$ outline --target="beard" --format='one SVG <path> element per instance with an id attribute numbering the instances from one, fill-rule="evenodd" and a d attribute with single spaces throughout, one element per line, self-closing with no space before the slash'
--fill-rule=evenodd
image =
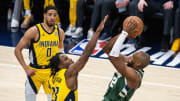
<path id="1" fill-rule="evenodd" d="M 46 21 L 47 25 L 50 27 L 54 26 L 56 24 L 54 23 L 49 23 L 47 19 Z"/>
<path id="2" fill-rule="evenodd" d="M 133 67 L 133 63 L 127 63 L 128 68 L 129 67 Z"/>
<path id="3" fill-rule="evenodd" d="M 47 25 L 50 27 L 54 26 L 56 24 L 51 24 L 47 22 Z"/>

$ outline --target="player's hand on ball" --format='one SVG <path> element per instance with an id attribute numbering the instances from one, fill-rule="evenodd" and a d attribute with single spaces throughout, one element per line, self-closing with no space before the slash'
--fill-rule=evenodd
<path id="1" fill-rule="evenodd" d="M 126 37 L 131 38 L 135 38 L 142 33 L 144 26 L 143 22 L 139 17 L 135 16 L 130 16 L 126 18 L 123 23 L 123 30 L 127 32 L 128 34 L 128 36 Z"/>

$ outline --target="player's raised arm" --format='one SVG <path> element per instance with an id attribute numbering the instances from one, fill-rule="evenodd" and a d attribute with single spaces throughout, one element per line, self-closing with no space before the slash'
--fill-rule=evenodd
<path id="1" fill-rule="evenodd" d="M 142 32 L 143 28 L 141 28 L 139 28 L 139 24 L 142 27 L 143 23 L 141 22 L 140 22 L 139 18 L 131 16 L 131 17 L 126 18 L 123 24 L 123 30 L 120 35 L 118 35 L 111 40 L 109 42 L 103 49 L 105 53 L 107 53 L 111 62 L 118 72 L 120 73 L 127 78 L 128 86 L 129 84 L 130 88 L 135 88 L 139 85 L 140 79 L 136 72 L 131 68 L 128 67 L 127 64 L 132 59 L 133 61 L 133 56 L 129 58 L 130 57 L 125 56 L 121 54 L 120 55 L 120 50 L 122 45 L 124 41 L 127 37 L 130 38 L 134 38 L 138 36 Z M 140 66 L 141 64 L 142 63 L 138 62 L 136 63 L 136 67 Z"/>
<path id="2" fill-rule="evenodd" d="M 120 34 L 117 35 L 110 40 L 103 48 L 104 53 L 109 54 L 113 46 Z"/>
<path id="3" fill-rule="evenodd" d="M 104 25 L 108 17 L 108 15 L 107 17 L 106 15 L 104 19 L 98 27 L 96 31 L 91 39 L 86 46 L 84 51 L 80 57 L 77 61 L 78 62 L 76 62 L 70 66 L 67 72 L 68 76 L 71 77 L 73 75 L 78 75 L 78 72 L 83 68 L 87 61 L 89 57 L 92 53 L 96 45 L 96 43 L 100 34 L 104 27 Z"/>

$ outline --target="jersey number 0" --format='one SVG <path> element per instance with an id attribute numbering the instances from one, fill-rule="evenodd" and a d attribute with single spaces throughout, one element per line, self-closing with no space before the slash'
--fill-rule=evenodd
<path id="1" fill-rule="evenodd" d="M 51 55 L 51 48 L 47 48 L 47 57 L 50 57 Z"/>

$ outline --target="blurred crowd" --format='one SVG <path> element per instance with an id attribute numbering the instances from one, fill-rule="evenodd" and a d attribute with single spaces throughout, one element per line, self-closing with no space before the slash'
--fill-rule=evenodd
<path id="1" fill-rule="evenodd" d="M 180 0 L 11 0 L 8 5 L 13 5 L 8 7 L 8 12 L 7 10 L 8 17 L 8 21 L 10 21 L 12 29 L 14 27 L 27 28 L 32 25 L 37 23 L 41 23 L 43 20 L 43 10 L 46 6 L 51 5 L 56 6 L 58 10 L 58 17 L 56 23 L 59 26 L 65 31 L 65 35 L 69 37 L 76 38 L 80 38 L 84 37 L 90 40 L 98 25 L 105 15 L 110 15 L 106 23 L 103 31 L 100 36 L 99 40 L 108 40 L 122 31 L 122 24 L 125 18 L 129 16 L 137 16 L 141 18 L 144 22 L 144 31 L 140 36 L 135 39 L 129 39 L 125 42 L 129 44 L 134 44 L 136 49 L 142 48 L 142 47 L 152 45 L 148 42 L 150 37 L 154 38 L 160 35 L 160 51 L 165 52 L 169 50 L 178 52 L 180 49 Z M 155 29 L 160 30 L 160 33 L 148 33 L 148 30 L 152 30 L 150 29 Z M 160 25 L 156 25 L 158 21 L 161 21 Z M 149 25 L 153 22 L 153 25 Z M 153 28 L 158 27 L 160 28 Z"/>

